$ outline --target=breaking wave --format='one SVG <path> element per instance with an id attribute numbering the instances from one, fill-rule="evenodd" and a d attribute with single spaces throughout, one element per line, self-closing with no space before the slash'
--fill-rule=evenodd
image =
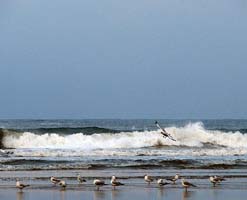
<path id="1" fill-rule="evenodd" d="M 108 129 L 99 128 L 95 127 L 91 134 L 84 133 L 86 129 L 73 129 L 70 134 L 61 134 L 58 129 L 56 129 L 57 133 L 51 130 L 42 130 L 41 132 L 37 133 L 29 131 L 19 132 L 0 130 L 1 148 L 56 148 L 61 149 L 72 148 L 70 149 L 78 148 L 87 150 L 96 149 L 109 149 L 120 148 L 125 149 L 164 146 L 176 146 L 199 147 L 203 147 L 207 145 L 216 146 L 214 147 L 222 146 L 232 148 L 247 148 L 247 135 L 238 131 L 234 132 L 225 132 L 221 130 L 206 130 L 201 122 L 196 123 L 191 123 L 183 127 L 169 127 L 165 129 L 177 140 L 173 141 L 162 137 L 159 130 L 149 131 L 120 132 Z M 94 131 L 100 129 L 99 133 Z M 81 131 L 77 133 L 72 133 L 75 131 Z"/>

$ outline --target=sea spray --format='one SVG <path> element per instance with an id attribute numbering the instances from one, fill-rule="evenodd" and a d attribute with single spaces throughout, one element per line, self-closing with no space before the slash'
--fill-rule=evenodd
<path id="1" fill-rule="evenodd" d="M 56 133 L 50 133 L 38 134 L 30 132 L 26 132 L 15 134 L 5 134 L 2 138 L 2 145 L 6 148 L 49 148 L 70 149 L 77 148 L 86 150 L 97 149 L 119 149 L 117 148 L 125 149 L 138 148 L 162 146 L 176 146 L 199 147 L 203 148 L 204 146 L 209 144 L 216 147 L 221 146 L 232 148 L 247 148 L 247 134 L 243 134 L 239 132 L 225 132 L 214 130 L 207 130 L 204 128 L 202 123 L 191 123 L 183 127 L 168 127 L 166 130 L 178 141 L 172 141 L 166 138 L 163 138 L 159 130 L 151 131 L 138 131 L 114 133 L 97 133 L 89 135 L 82 133 L 75 133 L 67 135 Z"/>

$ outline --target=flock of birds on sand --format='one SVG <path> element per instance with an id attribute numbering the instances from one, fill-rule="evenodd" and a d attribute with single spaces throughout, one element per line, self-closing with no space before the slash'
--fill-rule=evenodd
<path id="1" fill-rule="evenodd" d="M 158 186 L 162 187 L 169 184 L 176 184 L 176 181 L 180 179 L 181 178 L 181 183 L 186 192 L 189 187 L 197 187 L 197 186 L 187 181 L 183 178 L 179 177 L 181 176 L 178 174 L 174 175 L 176 176 L 166 179 L 158 179 L 157 182 Z M 50 179 L 51 183 L 55 185 L 59 185 L 61 188 L 65 189 L 67 185 L 65 181 L 52 176 Z M 218 176 L 211 176 L 209 179 L 209 180 L 213 185 L 215 188 L 216 184 L 219 184 L 223 181 L 225 181 L 225 178 Z M 106 184 L 105 181 L 98 179 L 94 179 L 93 183 L 96 187 L 97 190 L 101 189 L 99 188 L 105 185 L 109 185 L 110 184 Z M 111 180 L 111 184 L 114 190 L 115 190 L 116 187 L 124 185 L 124 184 L 118 181 L 117 180 L 116 176 L 112 176 Z M 26 187 L 31 186 L 20 182 L 19 179 L 16 179 L 16 188 L 20 189 L 21 191 Z M 154 182 L 154 178 L 146 174 L 144 177 L 144 181 L 149 185 L 153 182 Z M 77 179 L 78 183 L 81 184 L 87 181 L 81 177 L 80 174 L 78 174 Z"/>

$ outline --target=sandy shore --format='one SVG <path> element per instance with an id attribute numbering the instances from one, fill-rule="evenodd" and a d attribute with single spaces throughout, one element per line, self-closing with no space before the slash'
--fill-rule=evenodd
<path id="1" fill-rule="evenodd" d="M 138 199 L 142 200 L 163 199 L 198 199 L 202 200 L 215 199 L 221 200 L 246 199 L 247 193 L 247 183 L 246 170 L 180 170 L 179 173 L 188 180 L 197 185 L 197 188 L 192 188 L 185 192 L 179 180 L 176 185 L 168 185 L 161 188 L 155 182 L 150 185 L 146 184 L 143 179 L 143 174 L 148 173 L 156 178 L 161 177 L 168 177 L 179 171 L 169 170 L 108 170 L 83 170 L 79 171 L 70 170 L 48 171 L 4 171 L 0 172 L 0 200 L 65 200 L 84 199 L 123 200 Z M 114 190 L 112 189 L 111 185 L 103 186 L 100 191 L 97 191 L 92 183 L 93 179 L 97 177 L 104 179 L 108 185 L 110 183 L 110 175 L 117 175 L 125 185 Z M 222 175 L 227 178 L 227 180 L 214 188 L 210 183 L 207 176 L 212 174 Z M 64 190 L 57 186 L 53 186 L 48 180 L 51 175 L 59 177 L 66 181 L 68 185 L 66 189 Z M 30 187 L 25 189 L 21 192 L 15 188 L 15 178 L 18 178 L 24 182 L 31 185 Z M 77 172 L 87 179 L 87 183 L 79 185 L 76 180 L 76 176 Z"/>
<path id="2" fill-rule="evenodd" d="M 98 200 L 96 199 L 113 200 L 125 200 L 129 199 L 142 200 L 150 200 L 155 199 L 159 200 L 166 199 L 184 199 L 207 200 L 211 199 L 226 200 L 235 200 L 246 199 L 247 190 L 234 189 L 230 189 L 214 188 L 208 189 L 202 188 L 192 189 L 186 192 L 182 189 L 161 188 L 147 187 L 123 187 L 116 190 L 113 190 L 109 188 L 105 188 L 99 191 L 94 190 L 76 189 L 70 187 L 65 190 L 61 190 L 57 188 L 52 189 L 44 188 L 29 188 L 22 192 L 17 191 L 13 188 L 4 189 L 0 189 L 0 199 L 7 200 L 28 200 L 32 199 L 37 200 L 64 200 L 87 199 L 91 199 Z"/>

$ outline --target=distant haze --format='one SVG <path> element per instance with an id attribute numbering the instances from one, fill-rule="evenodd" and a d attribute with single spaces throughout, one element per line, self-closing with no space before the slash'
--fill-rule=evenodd
<path id="1" fill-rule="evenodd" d="M 126 0 L 122 1 L 110 0 L 74 0 L 70 1 L 58 0 L 16 1 L 1 0 L 0 5 L 0 118 L 180 118 L 247 118 L 247 2 L 243 0 L 185 0 Z"/>

